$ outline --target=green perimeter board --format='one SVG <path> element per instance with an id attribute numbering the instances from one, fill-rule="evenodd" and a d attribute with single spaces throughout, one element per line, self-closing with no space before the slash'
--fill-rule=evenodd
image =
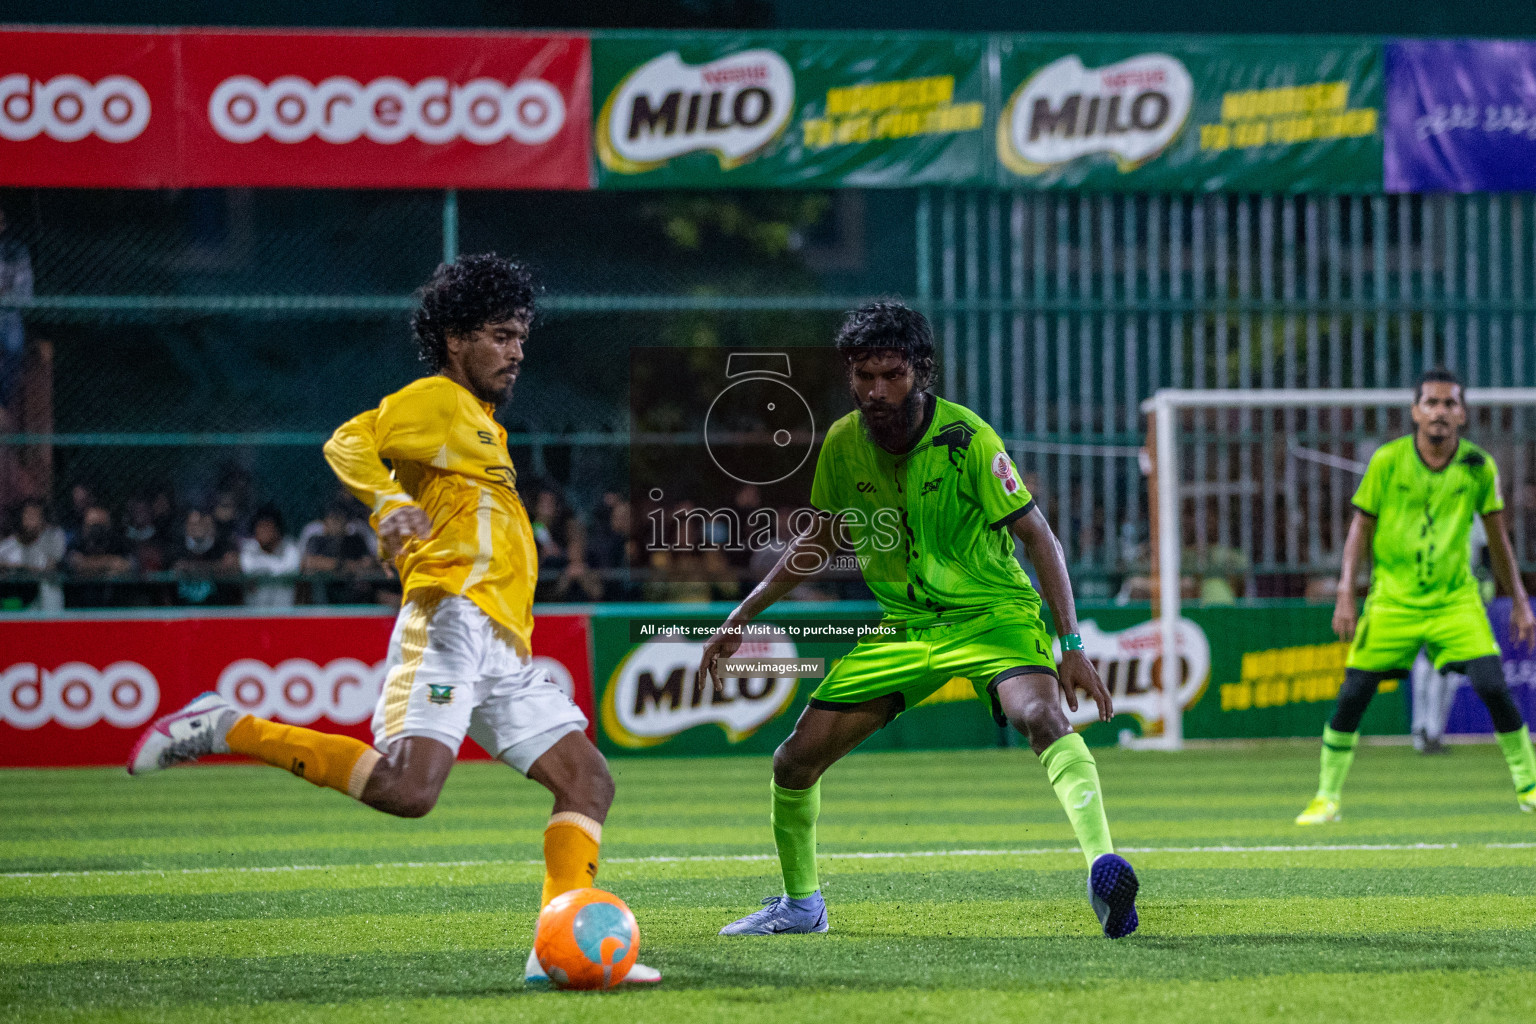
<path id="1" fill-rule="evenodd" d="M 997 184 L 1011 187 L 1156 192 L 1381 192 L 1383 182 L 1383 48 L 1379 42 L 1343 39 L 1122 36 L 1096 37 L 999 36 L 1000 110 L 991 139 Z"/>
<path id="2" fill-rule="evenodd" d="M 631 622 L 718 624 L 729 609 L 632 605 L 598 610 L 592 618 L 598 741 L 603 752 L 614 755 L 769 753 L 787 736 L 817 682 L 808 679 L 745 699 L 736 693 L 732 705 L 713 708 L 707 687 L 696 694 L 693 673 L 700 646 L 635 642 Z M 1257 607 L 1190 608 L 1184 613 L 1204 634 L 1210 646 L 1209 678 L 1184 716 L 1184 734 L 1191 739 L 1320 735 L 1342 678 L 1342 652 L 1330 630 L 1330 607 L 1289 603 Z M 976 748 L 999 745 L 1000 733 L 983 704 L 972 697 L 912 708 L 865 743 L 864 750 Z M 878 617 L 872 605 L 787 605 L 775 608 L 760 621 L 779 624 L 873 624 Z M 618 714 L 618 703 L 644 707 L 640 719 L 670 705 L 676 695 L 678 730 L 641 746 Z M 1406 710 L 1401 692 L 1384 692 L 1372 703 L 1362 727 L 1368 734 L 1399 734 L 1407 732 Z M 1081 606 L 1078 613 L 1083 624 L 1111 634 L 1148 623 L 1147 608 Z M 1083 732 L 1090 745 L 1114 744 L 1123 728 L 1140 734 L 1143 722 L 1132 714 L 1118 714 L 1112 722 L 1090 724 Z M 851 640 L 796 642 L 795 656 L 826 659 L 827 668 L 853 645 Z M 1123 658 L 1115 670 L 1122 685 L 1145 688 L 1145 667 L 1137 675 Z M 1100 660 L 1101 676 L 1110 677 L 1108 660 Z M 1021 737 L 1006 735 L 1009 745 L 1022 745 Z"/>
<path id="3" fill-rule="evenodd" d="M 595 166 L 599 188 L 746 187 L 899 187 L 928 184 L 983 184 L 989 158 L 987 36 L 929 37 L 887 34 L 857 38 L 755 33 L 751 34 L 596 36 L 592 45 Z"/>

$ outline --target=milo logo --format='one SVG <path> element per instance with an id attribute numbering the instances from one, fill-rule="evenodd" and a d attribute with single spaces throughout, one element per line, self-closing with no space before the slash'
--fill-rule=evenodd
<path id="1" fill-rule="evenodd" d="M 797 677 L 759 677 L 723 678 L 718 688 L 707 678 L 695 678 L 705 645 L 663 637 L 648 641 L 633 649 L 616 669 L 604 693 L 600 715 L 606 736 L 623 747 L 640 748 L 655 746 L 688 729 L 705 724 L 719 724 L 732 744 L 746 738 L 789 706 L 797 687 Z M 742 642 L 735 658 L 795 658 L 798 650 L 784 632 L 775 630 Z"/>
<path id="2" fill-rule="evenodd" d="M 1145 723 L 1161 723 L 1163 716 L 1161 692 L 1167 678 L 1161 648 L 1160 624 L 1156 619 L 1116 632 L 1103 631 L 1092 619 L 1079 623 L 1086 657 L 1093 663 L 1113 699 L 1116 712 L 1135 714 Z M 1174 635 L 1179 668 L 1175 681 L 1180 706 L 1186 710 L 1198 700 L 1209 680 L 1211 657 L 1209 640 L 1200 626 L 1187 618 L 1180 618 Z M 1097 711 L 1092 701 L 1080 699 L 1078 712 L 1066 712 L 1073 726 L 1082 726 L 1097 720 Z M 1061 656 L 1058 639 L 1053 651 L 1059 664 Z"/>
<path id="3" fill-rule="evenodd" d="M 1129 172 L 1162 152 L 1180 132 L 1190 113 L 1193 95 L 1192 77 L 1180 60 L 1163 53 L 1149 53 L 1100 68 L 1086 69 L 1077 55 L 1065 56 L 1043 67 L 1021 84 L 1008 102 L 999 121 L 997 146 L 1002 163 L 1017 174 L 1034 175 L 1096 152 L 1114 155 L 1121 172 Z"/>
<path id="4" fill-rule="evenodd" d="M 794 102 L 795 80 L 789 65 L 779 53 L 769 49 L 752 49 L 697 66 L 684 63 L 676 51 L 652 59 L 629 74 L 608 97 L 601 110 L 596 130 L 598 154 L 605 169 L 620 173 L 639 173 L 657 168 L 671 159 L 693 151 L 713 151 L 726 171 L 745 162 L 775 138 L 788 123 Z"/>

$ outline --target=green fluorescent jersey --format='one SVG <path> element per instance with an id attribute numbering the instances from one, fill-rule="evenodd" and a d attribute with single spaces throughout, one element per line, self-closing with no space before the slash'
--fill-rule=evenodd
<path id="1" fill-rule="evenodd" d="M 1373 543 L 1372 598 L 1417 607 L 1433 607 L 1449 603 L 1477 588 L 1469 566 L 1469 538 L 1474 516 L 1502 510 L 1497 470 L 1492 458 L 1478 446 L 1462 439 L 1452 460 L 1439 472 L 1430 469 L 1419 455 L 1412 435 L 1390 441 L 1374 453 L 1353 500 L 1355 507 L 1377 519 Z"/>
<path id="2" fill-rule="evenodd" d="M 888 617 L 916 627 L 966 619 L 1003 607 L 1038 618 L 1041 602 L 1014 554 L 1014 541 L 1006 527 L 1035 505 L 996 432 L 970 410 L 941 399 L 931 399 L 926 427 L 909 452 L 894 456 L 869 440 L 857 410 L 838 420 L 829 429 L 816 466 L 810 502 L 821 511 L 842 515 L 865 579 Z"/>

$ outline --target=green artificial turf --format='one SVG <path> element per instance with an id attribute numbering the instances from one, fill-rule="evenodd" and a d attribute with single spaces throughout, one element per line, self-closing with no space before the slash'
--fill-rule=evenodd
<path id="1" fill-rule="evenodd" d="M 661 987 L 596 994 L 525 991 L 521 979 L 536 912 L 547 795 L 498 764 L 458 766 L 436 811 L 418 822 L 391 819 L 269 768 L 230 765 L 187 768 L 135 781 L 115 771 L 0 771 L 0 1019 L 22 1021 L 452 1022 L 561 1021 L 945 1021 L 1508 1020 L 1529 1015 L 1536 975 L 1536 817 L 1518 814 L 1506 770 L 1493 747 L 1462 747 L 1446 758 L 1421 758 L 1404 747 L 1362 750 L 1346 793 L 1345 822 L 1306 830 L 1290 823 L 1316 784 L 1316 745 L 1280 744 L 1164 754 L 1098 751 L 1114 838 L 1142 876 L 1141 931 L 1117 943 L 1101 938 L 1084 894 L 1085 865 L 1037 762 L 1024 750 L 854 755 L 831 772 L 823 786 L 822 877 L 834 928 L 829 935 L 723 940 L 714 932 L 780 888 L 767 823 L 767 759 L 616 760 L 619 795 L 606 829 L 600 883 L 628 900 L 642 926 L 642 959 L 666 973 Z"/>

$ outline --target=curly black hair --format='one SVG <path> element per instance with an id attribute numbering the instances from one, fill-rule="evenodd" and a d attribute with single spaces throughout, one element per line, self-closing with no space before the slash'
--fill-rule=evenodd
<path id="1" fill-rule="evenodd" d="M 539 288 L 527 264 L 491 253 L 460 256 L 453 264 L 440 264 L 426 284 L 416 294 L 418 305 L 410 320 L 421 358 L 436 373 L 446 363 L 446 337 L 450 334 L 470 334 L 486 325 L 520 317 L 532 317 Z"/>
<path id="2" fill-rule="evenodd" d="M 916 388 L 926 389 L 935 381 L 936 369 L 932 328 L 926 317 L 899 300 L 890 299 L 868 303 L 847 314 L 833 345 L 843 356 L 847 366 L 878 351 L 892 351 L 900 353 L 913 367 Z"/>

